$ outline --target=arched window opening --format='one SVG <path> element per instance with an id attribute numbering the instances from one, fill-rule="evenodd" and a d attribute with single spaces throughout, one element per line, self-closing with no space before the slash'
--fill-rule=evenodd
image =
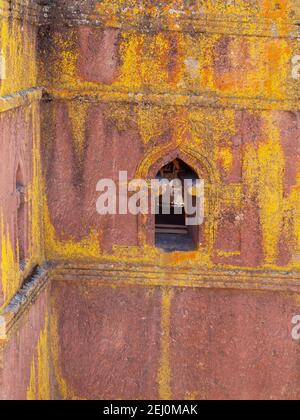
<path id="1" fill-rule="evenodd" d="M 18 167 L 16 178 L 16 183 L 17 205 L 17 243 L 19 259 L 19 265 L 21 270 L 25 270 L 26 254 L 26 208 L 25 191 L 25 187 L 22 172 L 20 167 Z"/>
<path id="2" fill-rule="evenodd" d="M 155 221 L 155 242 L 157 247 L 167 252 L 184 251 L 192 251 L 198 248 L 199 243 L 199 226 L 192 226 L 188 223 L 188 219 L 191 215 L 186 208 L 185 196 L 186 180 L 195 184 L 199 178 L 194 170 L 188 165 L 180 159 L 175 159 L 160 169 L 156 177 L 160 182 L 161 186 L 166 180 L 171 183 L 172 188 L 167 192 L 168 196 L 166 200 L 166 188 L 160 187 L 157 200 L 157 205 Z"/>

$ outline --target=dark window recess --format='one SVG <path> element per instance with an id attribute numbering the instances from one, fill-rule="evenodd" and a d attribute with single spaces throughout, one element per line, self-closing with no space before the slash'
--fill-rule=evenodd
<path id="1" fill-rule="evenodd" d="M 192 251 L 198 248 L 198 226 L 188 226 L 186 222 L 187 221 L 184 203 L 184 188 L 182 189 L 182 197 L 177 196 L 173 188 L 171 192 L 170 208 L 168 205 L 164 211 L 163 198 L 162 193 L 157 201 L 158 210 L 155 219 L 155 238 L 156 246 L 166 252 L 185 251 Z M 178 179 L 181 181 L 183 186 L 184 186 L 184 180 L 187 179 L 196 180 L 198 177 L 194 170 L 180 159 L 176 159 L 164 166 L 158 173 L 156 178 L 159 180 L 166 179 L 170 181 Z M 167 211 L 169 207 L 169 214 L 163 214 Z"/>

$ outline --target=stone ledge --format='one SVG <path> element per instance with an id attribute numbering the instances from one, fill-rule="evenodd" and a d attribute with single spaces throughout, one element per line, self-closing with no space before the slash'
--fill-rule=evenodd
<path id="1" fill-rule="evenodd" d="M 14 93 L 10 95 L 4 97 L 0 97 L 0 114 L 20 107 L 29 105 L 34 102 L 42 99 L 43 89 L 39 88 L 31 88 L 26 90 Z"/>
<path id="2" fill-rule="evenodd" d="M 36 269 L 29 279 L 25 282 L 23 286 L 6 307 L 0 314 L 0 344 L 5 344 L 16 327 L 17 327 L 18 323 L 24 312 L 26 312 L 30 306 L 44 289 L 47 285 L 49 279 L 46 267 L 42 267 Z"/>

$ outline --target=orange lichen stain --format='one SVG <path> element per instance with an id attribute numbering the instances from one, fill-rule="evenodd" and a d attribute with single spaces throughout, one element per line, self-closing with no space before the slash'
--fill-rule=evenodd
<path id="1" fill-rule="evenodd" d="M 228 172 L 231 170 L 233 162 L 233 157 L 232 148 L 224 147 L 222 148 L 220 148 L 218 152 L 219 158 L 226 172 Z"/>
<path id="2" fill-rule="evenodd" d="M 51 396 L 50 387 L 50 360 L 49 337 L 48 330 L 49 326 L 48 319 L 48 315 L 46 315 L 45 320 L 45 326 L 39 337 L 36 352 L 33 357 L 31 368 L 29 384 L 27 391 L 27 400 L 50 400 Z"/>
<path id="3" fill-rule="evenodd" d="M 2 287 L 4 295 L 4 306 L 7 304 L 18 290 L 23 279 L 30 274 L 33 266 L 40 265 L 44 260 L 42 225 L 42 214 L 40 202 L 40 198 L 42 195 L 40 179 L 42 179 L 41 173 L 40 154 L 40 116 L 38 103 L 35 102 L 29 107 L 24 110 L 24 119 L 27 127 L 24 133 L 24 138 L 29 138 L 30 134 L 29 127 L 32 127 L 32 170 L 31 179 L 26 188 L 25 200 L 29 210 L 28 215 L 28 248 L 26 258 L 26 268 L 21 272 L 19 265 L 19 245 L 17 240 L 15 246 L 9 235 L 9 219 L 12 215 L 4 215 L 2 211 L 0 219 L 2 256 L 1 260 L 2 282 Z"/>
<path id="4" fill-rule="evenodd" d="M 300 15 L 300 4 L 299 0 L 290 0 L 290 15 L 291 19 L 299 19 Z"/>
<path id="5" fill-rule="evenodd" d="M 274 98 L 279 97 L 283 98 L 286 97 L 286 82 L 289 77 L 289 66 L 286 64 L 290 62 L 292 55 L 292 49 L 290 45 L 284 40 L 271 40 L 265 44 L 265 49 L 263 52 L 263 56 L 267 58 L 266 75 L 264 85 L 266 91 L 269 96 Z"/>
<path id="6" fill-rule="evenodd" d="M 162 303 L 161 326 L 161 349 L 160 364 L 157 381 L 158 385 L 159 399 L 164 400 L 168 400 L 172 399 L 171 382 L 170 352 L 170 323 L 171 305 L 173 293 L 173 289 L 162 289 Z"/>

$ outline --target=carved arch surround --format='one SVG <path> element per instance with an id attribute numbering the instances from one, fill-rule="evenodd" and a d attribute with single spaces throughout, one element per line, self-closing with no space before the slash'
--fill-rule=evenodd
<path id="1" fill-rule="evenodd" d="M 206 223 L 205 234 L 207 241 L 205 249 L 199 249 L 199 251 L 211 254 L 213 249 L 219 204 L 218 194 L 220 182 L 217 169 L 214 164 L 209 158 L 193 148 L 180 146 L 174 147 L 174 142 L 163 147 L 156 147 L 145 155 L 136 172 L 135 178 L 150 181 L 154 179 L 160 168 L 172 160 L 178 158 L 188 164 L 196 173 L 200 179 L 205 178 L 205 187 L 206 213 L 205 217 Z M 138 218 L 138 242 L 141 247 L 155 245 L 155 216 L 151 215 L 140 215 Z"/>

